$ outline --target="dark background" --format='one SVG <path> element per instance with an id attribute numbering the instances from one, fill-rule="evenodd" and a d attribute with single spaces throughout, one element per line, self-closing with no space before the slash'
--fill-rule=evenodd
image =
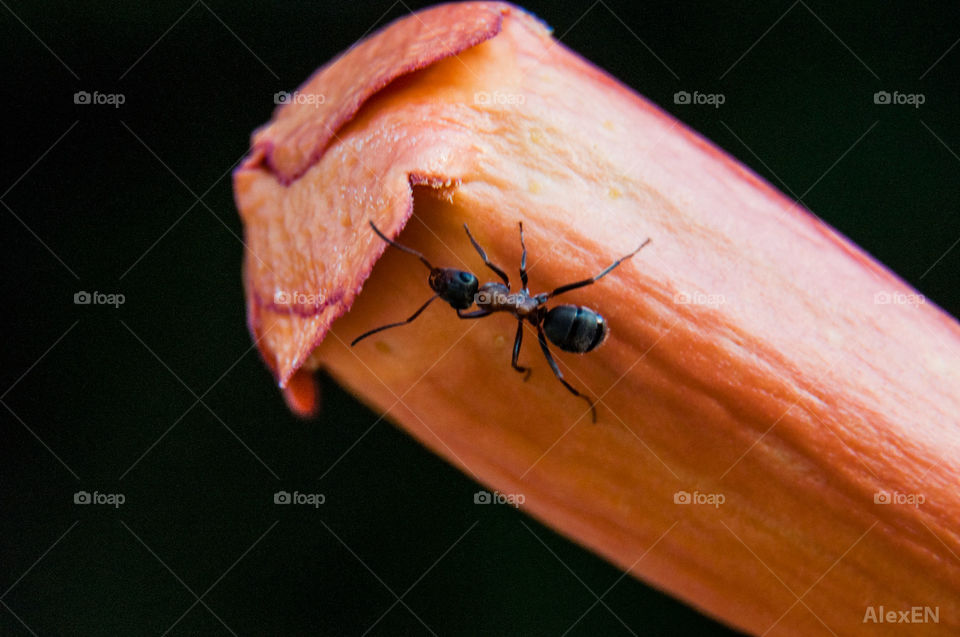
<path id="1" fill-rule="evenodd" d="M 0 371 L 2 455 L 0 467 L 0 634 L 164 634 L 171 634 L 356 634 L 418 634 L 428 632 L 415 615 L 438 634 L 562 634 L 581 617 L 569 634 L 725 634 L 726 629 L 613 568 L 510 507 L 473 505 L 477 485 L 382 420 L 344 391 L 323 378 L 323 413 L 306 422 L 290 416 L 246 332 L 240 275 L 241 227 L 233 204 L 229 171 L 246 150 L 250 131 L 270 118 L 275 91 L 292 90 L 316 68 L 370 30 L 423 5 L 413 2 L 183 2 L 52 2 L 4 4 L 0 11 L 4 144 L 0 171 L 3 295 L 7 328 Z M 955 2 L 901 4 L 803 2 L 639 3 L 529 2 L 567 45 L 651 99 L 795 197 L 955 316 L 960 309 L 957 275 L 960 266 L 960 90 L 960 30 Z M 275 506 L 272 493 L 278 490 L 325 493 L 322 508 Z M 73 304 L 79 290 L 125 294 L 122 307 Z M 74 104 L 73 94 L 82 90 L 124 94 L 123 106 Z M 125 495 L 121 508 L 72 503 L 78 490 Z M 721 108 L 673 103 L 676 91 L 725 94 Z M 922 107 L 874 104 L 874 92 L 923 93 Z"/>

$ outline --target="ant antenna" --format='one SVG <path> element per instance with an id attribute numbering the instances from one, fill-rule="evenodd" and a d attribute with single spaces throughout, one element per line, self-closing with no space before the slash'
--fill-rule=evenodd
<path id="1" fill-rule="evenodd" d="M 372 221 L 368 221 L 371 227 L 380 238 L 392 246 L 419 258 L 431 271 L 436 270 L 427 259 L 420 253 L 412 249 L 402 245 L 386 237 L 375 225 Z"/>

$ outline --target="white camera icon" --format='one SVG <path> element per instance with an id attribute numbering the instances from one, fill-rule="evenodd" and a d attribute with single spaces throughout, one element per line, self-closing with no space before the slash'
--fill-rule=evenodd
<path id="1" fill-rule="evenodd" d="M 686 91 L 679 91 L 674 94 L 674 100 L 675 104 L 691 104 L 691 94 Z"/>
<path id="2" fill-rule="evenodd" d="M 675 492 L 673 499 L 675 504 L 691 504 L 691 493 L 684 491 Z"/>
<path id="3" fill-rule="evenodd" d="M 881 491 L 874 494 L 874 504 L 889 504 L 893 501 L 890 493 L 885 491 Z"/>
<path id="4" fill-rule="evenodd" d="M 492 503 L 492 496 L 489 492 L 483 491 L 479 491 L 474 494 L 474 504 L 488 504 Z"/>
<path id="5" fill-rule="evenodd" d="M 80 305 L 84 305 L 92 303 L 92 297 L 90 293 L 85 291 L 81 291 L 74 294 L 74 303 Z"/>
<path id="6" fill-rule="evenodd" d="M 292 99 L 290 93 L 286 91 L 279 91 L 274 94 L 274 103 L 278 105 L 290 103 Z"/>
<path id="7" fill-rule="evenodd" d="M 90 504 L 92 500 L 91 499 L 91 493 L 84 491 L 79 491 L 74 493 L 73 500 L 75 504 Z"/>
<path id="8" fill-rule="evenodd" d="M 91 94 L 86 91 L 79 91 L 74 94 L 74 104 L 91 104 Z"/>
<path id="9" fill-rule="evenodd" d="M 874 104 L 891 104 L 891 94 L 886 91 L 879 91 L 874 94 Z"/>
<path id="10" fill-rule="evenodd" d="M 291 503 L 291 493 L 284 491 L 279 491 L 274 494 L 274 503 L 277 504 L 283 504 L 283 505 Z"/>

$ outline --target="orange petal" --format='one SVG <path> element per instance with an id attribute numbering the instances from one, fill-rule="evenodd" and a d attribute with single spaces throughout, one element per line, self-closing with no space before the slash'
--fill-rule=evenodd
<path id="1" fill-rule="evenodd" d="M 306 418 L 315 415 L 319 406 L 319 398 L 317 385 L 312 373 L 304 368 L 295 372 L 282 392 L 285 400 L 289 408 L 299 416 Z"/>
<path id="2" fill-rule="evenodd" d="M 960 326 L 855 246 L 686 127 L 555 42 L 541 24 L 513 6 L 497 3 L 462 3 L 420 12 L 365 40 L 315 75 L 299 91 L 324 98 L 286 105 L 254 137 L 254 150 L 235 174 L 235 192 L 249 247 L 244 270 L 251 332 L 282 387 L 301 387 L 305 373 L 320 366 L 442 456 L 503 493 L 524 493 L 527 511 L 636 575 L 742 630 L 796 635 L 863 632 L 866 607 L 940 607 L 940 630 L 960 632 L 960 491 L 955 487 L 960 468 Z M 369 220 L 440 265 L 466 268 L 488 278 L 460 227 L 467 221 L 492 258 L 514 276 L 520 257 L 516 221 L 524 221 L 534 293 L 592 275 L 649 236 L 654 243 L 597 284 L 569 294 L 569 301 L 598 309 L 613 328 L 607 343 L 586 356 L 557 356 L 571 383 L 601 397 L 599 425 L 590 426 L 582 404 L 555 381 L 528 330 L 520 363 L 534 368 L 527 384 L 508 366 L 516 322 L 506 315 L 466 323 L 437 303 L 413 324 L 377 335 L 352 349 L 346 343 L 372 327 L 406 318 L 429 296 L 424 267 L 412 257 L 387 247 L 368 227 Z M 924 504 L 885 503 L 884 494 L 923 495 Z M 896 631 L 897 625 L 872 623 L 871 632 Z M 884 299 L 916 299 L 916 304 L 884 303 Z"/>

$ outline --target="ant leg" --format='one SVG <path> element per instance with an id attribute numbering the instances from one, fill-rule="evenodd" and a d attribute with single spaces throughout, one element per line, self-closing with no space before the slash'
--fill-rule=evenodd
<path id="1" fill-rule="evenodd" d="M 522 373 L 525 372 L 524 383 L 529 379 L 532 369 L 518 365 L 518 359 L 522 343 L 523 329 L 523 321 L 519 319 L 514 345 L 511 364 L 515 370 Z"/>
<path id="2" fill-rule="evenodd" d="M 481 318 L 493 314 L 490 311 L 483 309 L 467 313 L 462 313 L 462 311 L 458 309 L 457 312 L 458 317 L 462 319 L 466 319 Z"/>
<path id="3" fill-rule="evenodd" d="M 473 246 L 481 257 L 485 265 L 500 277 L 509 288 L 510 285 L 508 277 L 504 271 L 494 264 L 490 262 L 484 250 L 474 238 L 470 232 L 466 223 L 464 223 L 464 227 L 469 238 Z"/>
<path id="4" fill-rule="evenodd" d="M 570 392 L 586 401 L 590 408 L 592 419 L 595 424 L 597 420 L 595 402 L 587 396 L 578 391 L 565 380 L 562 373 L 552 355 L 548 347 L 546 337 L 541 326 L 538 325 L 538 339 L 544 355 L 551 367 L 553 372 L 557 378 Z"/>
<path id="5" fill-rule="evenodd" d="M 434 269 L 430 262 L 420 253 L 406 246 L 399 244 L 385 236 L 376 226 L 371 220 L 369 224 L 376 234 L 384 241 L 394 247 L 417 257 L 432 271 Z"/>
<path id="6" fill-rule="evenodd" d="M 528 278 L 526 270 L 526 262 L 527 252 L 524 241 L 522 222 L 519 222 L 520 240 L 522 252 L 520 267 L 520 275 L 524 291 L 528 289 Z"/>
<path id="7" fill-rule="evenodd" d="M 351 342 L 351 347 L 355 345 L 360 341 L 378 332 L 410 323 L 414 320 L 429 306 L 431 302 L 438 298 L 438 295 L 434 295 L 415 312 L 414 314 L 404 321 L 388 324 L 371 330 L 359 336 Z"/>
<path id="8" fill-rule="evenodd" d="M 632 257 L 650 242 L 649 237 L 636 249 L 632 252 L 620 258 L 597 275 L 588 279 L 565 285 L 557 288 L 545 296 L 548 298 L 582 287 L 589 285 L 594 283 L 614 269 L 623 261 Z"/>

